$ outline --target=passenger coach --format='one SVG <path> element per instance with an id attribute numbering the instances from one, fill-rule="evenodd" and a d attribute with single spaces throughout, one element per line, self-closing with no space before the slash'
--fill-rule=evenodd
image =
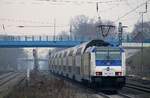
<path id="1" fill-rule="evenodd" d="M 125 84 L 125 74 L 126 70 L 125 63 L 125 53 L 123 49 L 119 47 L 114 47 L 109 44 L 110 43 L 105 42 L 102 40 L 93 40 L 82 44 L 68 49 L 62 50 L 58 52 L 50 53 L 49 59 L 49 63 L 50 71 L 52 72 L 63 76 L 74 80 L 82 83 L 87 84 L 93 87 L 98 87 L 103 90 L 114 90 L 121 89 Z"/>

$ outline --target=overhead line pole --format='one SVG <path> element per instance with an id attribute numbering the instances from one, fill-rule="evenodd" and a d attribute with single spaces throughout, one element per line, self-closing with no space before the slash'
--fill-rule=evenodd
<path id="1" fill-rule="evenodd" d="M 122 45 L 123 37 L 123 32 L 124 28 L 127 28 L 127 26 L 123 26 L 121 22 L 119 22 L 119 26 L 118 30 L 119 32 L 118 36 L 119 40 L 119 45 L 123 46 Z"/>
<path id="2" fill-rule="evenodd" d="M 142 13 L 142 28 L 141 37 L 142 35 L 141 42 L 141 64 L 140 65 L 142 66 L 139 67 L 139 71 L 141 71 L 141 76 L 143 72 L 143 66 L 144 68 L 143 61 L 143 47 L 144 35 L 143 36 L 144 30 L 144 25 L 143 27 L 144 19 L 144 14 L 147 13 L 147 3 L 149 2 L 146 2 L 145 5 L 145 11 L 144 12 L 140 12 L 141 15 Z"/>
<path id="3" fill-rule="evenodd" d="M 109 32 L 111 28 L 115 28 L 115 26 L 111 25 L 103 25 L 101 19 L 99 12 L 99 5 L 98 4 L 99 2 L 96 3 L 96 8 L 98 16 L 98 20 L 99 24 L 97 26 L 98 30 L 100 31 L 101 30 L 102 39 L 103 39 L 104 41 L 105 37 L 107 37 Z M 109 30 L 105 31 L 102 29 L 107 29 Z M 98 38 L 98 33 L 97 36 Z M 99 32 L 99 33 L 100 33 L 100 32 Z"/>
<path id="4" fill-rule="evenodd" d="M 137 6 L 133 9 L 126 13 L 122 16 L 120 17 L 116 20 L 113 22 L 116 22 L 125 17 L 139 8 L 145 4 L 145 3 L 146 2 L 142 3 L 141 4 Z M 146 3 L 147 4 L 150 0 L 147 0 Z"/>
<path id="5" fill-rule="evenodd" d="M 55 42 L 55 38 L 56 28 L 56 19 L 54 17 L 54 39 L 53 39 Z"/>

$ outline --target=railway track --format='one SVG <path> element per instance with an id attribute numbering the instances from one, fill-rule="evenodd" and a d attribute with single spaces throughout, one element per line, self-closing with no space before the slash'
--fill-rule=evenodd
<path id="1" fill-rule="evenodd" d="M 0 80 L 2 80 L 4 78 L 9 76 L 13 74 L 13 72 L 11 72 L 1 75 L 0 76 Z"/>
<path id="2" fill-rule="evenodd" d="M 17 77 L 18 73 L 14 73 L 16 74 L 11 74 L 7 75 L 4 77 L 0 78 L 0 86 L 1 86 L 13 79 Z"/>
<path id="3" fill-rule="evenodd" d="M 133 98 L 131 96 L 118 92 L 117 92 L 114 94 L 108 94 L 104 92 L 93 89 L 83 85 L 83 84 L 76 82 L 75 82 L 71 80 L 57 75 L 52 73 L 54 76 L 55 77 L 58 79 L 61 79 L 67 81 L 68 83 L 69 84 L 77 86 L 79 88 L 81 88 L 87 90 L 89 92 L 93 92 L 91 93 L 98 95 L 96 96 L 100 96 L 97 98 Z"/>
<path id="4" fill-rule="evenodd" d="M 60 76 L 53 73 L 52 73 L 55 78 L 56 76 L 56 79 L 60 79 L 64 80 L 70 84 L 76 86 L 78 87 L 76 88 L 80 88 L 90 91 L 88 92 L 93 92 L 91 93 L 98 95 L 96 96 L 100 96 L 97 98 L 136 98 L 134 94 L 134 93 L 133 94 L 131 93 L 126 93 L 126 88 L 133 88 L 131 90 L 131 92 L 133 92 L 137 93 L 136 92 L 140 91 L 141 93 L 139 96 L 142 94 L 146 94 L 144 93 L 147 92 L 149 93 L 149 89 L 147 86 L 145 90 L 145 87 L 139 85 L 133 84 L 134 85 L 127 83 L 126 87 L 125 85 L 125 90 L 124 88 L 122 92 L 122 90 L 120 91 L 117 92 L 119 93 L 109 94 L 108 94 L 102 91 L 103 92 L 99 91 L 98 91 L 83 85 L 83 84 L 76 82 L 73 81 L 67 78 L 63 77 Z"/>
<path id="5" fill-rule="evenodd" d="M 148 87 L 144 86 L 131 83 L 126 83 L 126 86 L 125 87 L 134 89 L 148 93 L 150 93 L 150 87 Z"/>
<path id="6" fill-rule="evenodd" d="M 136 84 L 130 83 L 127 82 L 125 86 L 125 87 L 133 89 L 133 92 L 135 89 L 135 93 L 137 91 L 143 92 L 143 94 L 146 93 L 150 93 L 150 87 L 149 86 L 141 85 L 134 83 Z M 137 98 L 133 96 L 135 95 L 128 95 L 126 92 L 126 94 L 122 92 L 119 91 L 118 94 L 110 95 L 102 93 L 99 94 L 102 95 L 106 97 L 107 98 Z M 142 98 L 142 97 L 141 96 L 141 98 Z"/>
<path id="7" fill-rule="evenodd" d="M 2 76 L 0 76 L 0 96 L 5 96 L 12 90 L 14 86 L 18 85 L 20 82 L 21 81 L 24 79 L 25 75 L 23 73 L 19 73 L 13 72 L 12 73 L 8 73 Z"/>
<path id="8" fill-rule="evenodd" d="M 120 93 L 114 94 L 107 94 L 100 92 L 97 94 L 105 98 L 133 98 L 125 94 Z"/>

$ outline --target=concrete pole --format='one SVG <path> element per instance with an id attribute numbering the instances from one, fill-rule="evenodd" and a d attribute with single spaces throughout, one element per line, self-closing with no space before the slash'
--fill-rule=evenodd
<path id="1" fill-rule="evenodd" d="M 39 63 L 38 65 L 38 59 L 37 50 L 35 49 L 33 49 L 33 53 L 34 61 L 34 70 L 37 71 L 38 71 L 38 67 Z"/>

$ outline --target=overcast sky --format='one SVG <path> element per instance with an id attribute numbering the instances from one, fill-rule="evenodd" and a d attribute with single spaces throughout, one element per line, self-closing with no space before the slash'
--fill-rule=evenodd
<path id="1" fill-rule="evenodd" d="M 99 3 L 99 13 L 102 19 L 104 20 L 108 20 L 115 21 L 116 25 L 120 21 L 125 25 L 129 27 L 125 30 L 131 32 L 132 31 L 134 24 L 139 20 L 140 22 L 139 17 L 140 17 L 139 12 L 144 11 L 145 6 L 142 6 L 135 11 L 123 18 L 118 21 L 116 21 L 117 19 L 125 14 L 135 8 L 143 2 L 147 1 L 145 0 L 44 0 L 0 0 L 0 32 L 3 34 L 15 34 L 20 35 L 25 34 L 23 35 L 29 34 L 34 35 L 32 34 L 45 35 L 49 34 L 51 35 L 55 34 L 53 32 L 54 28 L 52 27 L 32 27 L 18 28 L 17 26 L 23 25 L 28 26 L 53 26 L 54 24 L 54 18 L 56 21 L 56 25 L 62 27 L 56 27 L 56 32 L 65 31 L 69 31 L 69 23 L 72 18 L 78 15 L 83 15 L 88 16 L 88 17 L 97 19 L 96 2 L 99 1 L 103 3 Z M 148 11 L 149 12 L 144 15 L 144 19 L 145 21 L 150 20 L 149 8 L 150 8 L 148 3 Z M 5 30 L 5 32 L 2 25 L 3 24 L 4 24 Z"/>

